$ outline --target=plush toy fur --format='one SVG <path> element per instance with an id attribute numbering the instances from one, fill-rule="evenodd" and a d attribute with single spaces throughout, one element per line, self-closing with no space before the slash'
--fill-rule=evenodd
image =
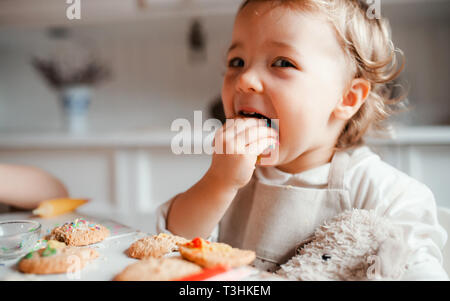
<path id="1" fill-rule="evenodd" d="M 409 252 L 404 241 L 401 229 L 395 226 L 385 218 L 378 216 L 372 211 L 354 209 L 345 212 L 330 220 L 316 230 L 312 241 L 306 244 L 299 250 L 299 254 L 293 257 L 275 273 L 291 280 L 399 280 L 404 272 Z"/>

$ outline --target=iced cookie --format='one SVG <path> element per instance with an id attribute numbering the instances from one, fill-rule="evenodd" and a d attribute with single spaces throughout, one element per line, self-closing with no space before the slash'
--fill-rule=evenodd
<path id="1" fill-rule="evenodd" d="M 201 272 L 202 268 L 197 265 L 179 258 L 175 258 L 147 258 L 126 267 L 121 273 L 116 276 L 113 280 L 118 281 L 166 281 L 175 279 Z"/>
<path id="2" fill-rule="evenodd" d="M 55 240 L 60 241 L 65 243 L 69 246 L 84 246 L 96 243 L 102 241 L 109 236 L 109 230 L 105 227 L 99 224 L 92 223 L 83 219 L 76 219 L 74 222 L 66 223 L 64 225 L 54 228 L 50 234 L 45 238 L 48 240 Z"/>
<path id="3" fill-rule="evenodd" d="M 159 235 L 148 236 L 136 241 L 128 248 L 127 252 L 128 256 L 140 259 L 149 257 L 153 257 L 157 258 L 162 256 L 171 252 L 177 251 L 179 245 L 187 243 L 189 240 L 182 237 L 177 236 L 163 233 L 157 234 Z"/>
<path id="4" fill-rule="evenodd" d="M 52 240 L 47 243 L 45 248 L 35 251 L 29 253 L 21 259 L 18 265 L 20 271 L 24 273 L 39 274 L 57 274 L 69 272 L 73 272 L 77 269 L 82 269 L 85 265 L 99 256 L 98 252 L 96 250 L 89 248 L 67 247 L 64 243 Z"/>
<path id="5" fill-rule="evenodd" d="M 201 238 L 194 238 L 193 240 L 183 245 L 179 245 L 179 251 L 182 257 L 203 267 L 208 268 L 220 265 L 231 267 L 236 267 L 249 264 L 255 259 L 255 252 L 247 250 L 243 250 L 235 248 L 223 243 L 214 243 L 206 241 Z"/>

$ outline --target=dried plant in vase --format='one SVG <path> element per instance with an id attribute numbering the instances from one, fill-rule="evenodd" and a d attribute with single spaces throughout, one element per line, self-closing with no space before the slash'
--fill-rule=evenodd
<path id="1" fill-rule="evenodd" d="M 82 63 L 76 60 L 69 60 L 63 61 L 55 59 L 45 59 L 34 57 L 32 60 L 32 65 L 37 72 L 46 80 L 49 85 L 59 93 L 63 110 L 66 127 L 70 132 L 78 133 L 87 131 L 87 113 L 89 105 L 91 101 L 91 88 L 104 81 L 110 77 L 110 70 L 102 63 L 98 60 L 91 58 Z"/>
<path id="2" fill-rule="evenodd" d="M 32 65 L 46 80 L 51 87 L 58 90 L 73 86 L 94 86 L 110 77 L 110 70 L 106 66 L 95 59 L 91 59 L 85 63 L 78 66 L 70 66 L 65 63 L 50 59 L 45 59 L 34 57 L 32 60 Z"/>

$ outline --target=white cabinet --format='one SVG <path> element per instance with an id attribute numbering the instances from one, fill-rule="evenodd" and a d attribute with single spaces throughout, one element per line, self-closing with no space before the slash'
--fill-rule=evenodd
<path id="1" fill-rule="evenodd" d="M 204 155 L 176 155 L 172 153 L 170 146 L 171 132 L 163 132 L 156 130 L 145 134 L 136 134 L 130 133 L 71 135 L 60 133 L 38 133 L 0 134 L 0 163 L 23 164 L 39 167 L 49 172 L 61 180 L 67 187 L 72 197 L 89 198 L 101 208 L 110 207 L 124 214 L 152 212 L 156 206 L 188 188 L 201 178 L 209 166 L 211 157 Z"/>
<path id="2" fill-rule="evenodd" d="M 51 148 L 53 149 L 27 150 L 0 150 L 0 162 L 5 163 L 30 165 L 42 168 L 58 178 L 67 186 L 71 197 L 88 198 L 101 207 L 110 207 L 124 214 L 151 212 L 160 204 L 178 193 L 187 189 L 197 181 L 208 168 L 210 158 L 205 156 L 178 156 L 171 153 L 170 148 L 121 148 L 87 149 L 72 150 Z"/>
<path id="3" fill-rule="evenodd" d="M 375 145 L 371 146 L 372 150 L 381 156 L 383 160 L 414 178 L 428 186 L 433 192 L 438 205 L 450 208 L 450 144 L 446 145 L 415 145 L 411 144 L 401 145 L 394 145 Z"/>
<path id="4" fill-rule="evenodd" d="M 395 137 L 391 140 L 367 140 L 373 151 L 380 155 L 383 160 L 421 182 L 425 184 L 433 191 L 438 205 L 450 208 L 450 185 L 448 185 L 450 177 L 450 127 L 442 126 L 430 126 L 426 127 L 413 127 L 399 128 Z"/>

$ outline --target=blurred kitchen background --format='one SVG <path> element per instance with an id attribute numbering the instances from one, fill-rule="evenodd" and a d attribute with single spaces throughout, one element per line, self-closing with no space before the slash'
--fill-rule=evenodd
<path id="1" fill-rule="evenodd" d="M 43 168 L 64 181 L 73 197 L 88 197 L 100 208 L 109 208 L 122 213 L 151 213 L 158 205 L 188 188 L 199 179 L 209 166 L 210 157 L 206 155 L 173 155 L 170 148 L 171 138 L 177 133 L 169 131 L 172 120 L 179 118 L 193 119 L 195 110 L 203 111 L 203 119 L 216 117 L 225 65 L 225 52 L 229 45 L 235 13 L 241 0 L 81 0 L 81 20 L 67 18 L 66 11 L 70 5 L 64 0 L 0 0 L 0 162 L 33 165 Z M 389 18 L 392 26 L 394 43 L 406 54 L 406 68 L 400 80 L 409 90 L 409 103 L 412 110 L 393 119 L 397 133 L 392 139 L 369 139 L 370 144 L 385 160 L 426 184 L 432 189 L 440 206 L 450 207 L 450 103 L 449 98 L 450 0 L 381 0 L 381 14 Z M 63 91 L 56 92 L 42 74 L 55 77 L 49 58 L 67 70 L 81 62 L 87 63 L 85 71 L 79 70 L 72 82 L 86 83 L 90 89 L 79 89 L 63 96 L 81 99 L 75 110 L 88 109 L 87 117 L 69 117 L 62 108 Z M 45 73 L 38 72 L 38 64 Z"/>

